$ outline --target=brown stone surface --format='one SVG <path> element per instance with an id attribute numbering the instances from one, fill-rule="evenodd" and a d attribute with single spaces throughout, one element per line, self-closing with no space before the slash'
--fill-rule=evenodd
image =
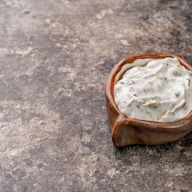
<path id="1" fill-rule="evenodd" d="M 146 192 L 192 192 L 192 134 L 176 143 L 158 146 L 132 146 L 119 150 L 114 148 L 111 141 L 111 134 L 108 124 L 103 91 L 103 86 L 109 72 L 115 63 L 128 55 L 141 52 L 159 52 L 180 53 L 185 55 L 188 61 L 192 63 L 192 0 L 186 0 L 0 0 L 0 144 L 0 192 L 7 192 L 92 192 Z"/>

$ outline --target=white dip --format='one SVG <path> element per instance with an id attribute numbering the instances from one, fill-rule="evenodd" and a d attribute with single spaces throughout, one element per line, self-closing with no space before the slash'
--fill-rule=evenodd
<path id="1" fill-rule="evenodd" d="M 125 65 L 124 67 L 127 71 L 125 72 L 120 80 L 116 79 L 116 83 L 114 89 L 114 93 L 115 101 L 120 111 L 124 113 L 127 117 L 145 120 L 164 122 L 172 122 L 180 119 L 184 117 L 189 114 L 192 110 L 192 71 L 190 71 L 181 66 L 177 58 L 168 57 L 163 59 L 139 59 L 130 64 Z"/>

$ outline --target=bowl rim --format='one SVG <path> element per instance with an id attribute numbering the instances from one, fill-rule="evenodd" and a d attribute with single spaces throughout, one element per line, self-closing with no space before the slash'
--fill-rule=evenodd
<path id="1" fill-rule="evenodd" d="M 115 102 L 114 97 L 114 90 L 115 78 L 116 76 L 120 71 L 124 65 L 131 63 L 137 59 L 148 59 L 146 58 L 159 59 L 169 57 L 174 57 L 178 59 L 181 65 L 188 69 L 188 70 L 192 71 L 192 65 L 188 64 L 184 57 L 181 55 L 177 54 L 173 54 L 159 53 L 161 54 L 153 53 L 140 53 L 142 54 L 137 54 L 129 56 L 123 59 L 117 64 L 113 67 L 109 75 L 105 85 L 105 93 L 107 98 L 109 99 L 110 105 L 115 111 L 119 116 L 124 123 L 125 124 L 129 124 L 143 126 L 147 127 L 150 129 L 157 128 L 162 129 L 166 129 L 170 128 L 176 130 L 180 129 L 179 130 L 181 131 L 181 127 L 189 127 L 184 125 L 189 125 L 192 121 L 192 111 L 184 117 L 183 118 L 176 121 L 170 122 L 166 122 L 152 121 L 139 119 L 135 118 L 131 118 L 127 117 L 124 113 L 121 112 Z"/>

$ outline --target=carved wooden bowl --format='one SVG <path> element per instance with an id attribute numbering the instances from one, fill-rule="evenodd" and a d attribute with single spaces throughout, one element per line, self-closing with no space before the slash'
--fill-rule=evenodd
<path id="1" fill-rule="evenodd" d="M 112 141 L 116 147 L 122 147 L 133 144 L 148 144 L 153 145 L 158 144 L 162 144 L 178 140 L 184 136 L 192 131 L 192 111 L 185 117 L 177 121 L 173 122 L 163 122 L 149 121 L 131 118 L 128 117 L 121 112 L 118 108 L 114 100 L 114 86 L 117 79 L 120 75 L 120 70 L 122 73 L 123 66 L 133 62 L 134 60 L 138 59 L 153 58 L 155 59 L 169 57 L 176 57 L 185 68 L 192 71 L 192 67 L 183 57 L 179 55 L 169 54 L 139 54 L 127 57 L 121 61 L 116 65 L 114 67 L 111 71 L 105 86 L 105 90 L 106 102 L 110 125 L 112 129 Z"/>

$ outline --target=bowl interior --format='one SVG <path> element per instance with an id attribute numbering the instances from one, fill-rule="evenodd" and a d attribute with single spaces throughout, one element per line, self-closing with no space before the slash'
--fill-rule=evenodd
<path id="1" fill-rule="evenodd" d="M 192 66 L 186 62 L 184 58 L 182 56 L 170 54 L 138 54 L 140 55 L 136 55 L 128 57 L 119 62 L 112 70 L 109 76 L 108 83 L 107 81 L 107 86 L 109 86 L 109 90 L 108 91 L 109 95 L 108 96 L 111 104 L 119 115 L 123 116 L 125 121 L 134 123 L 138 124 L 146 124 L 153 126 L 151 127 L 156 127 L 160 125 L 166 127 L 172 127 L 176 128 L 181 126 L 182 125 L 190 122 L 191 120 L 192 122 L 192 111 L 186 116 L 183 118 L 177 121 L 171 122 L 161 122 L 144 120 L 136 119 L 127 117 L 126 115 L 119 110 L 115 102 L 114 97 L 114 86 L 118 80 L 120 80 L 125 72 L 129 69 L 127 68 L 131 68 L 130 66 L 135 60 L 144 59 L 159 59 L 169 57 L 175 57 L 179 60 L 181 65 L 188 69 L 192 71 Z"/>

